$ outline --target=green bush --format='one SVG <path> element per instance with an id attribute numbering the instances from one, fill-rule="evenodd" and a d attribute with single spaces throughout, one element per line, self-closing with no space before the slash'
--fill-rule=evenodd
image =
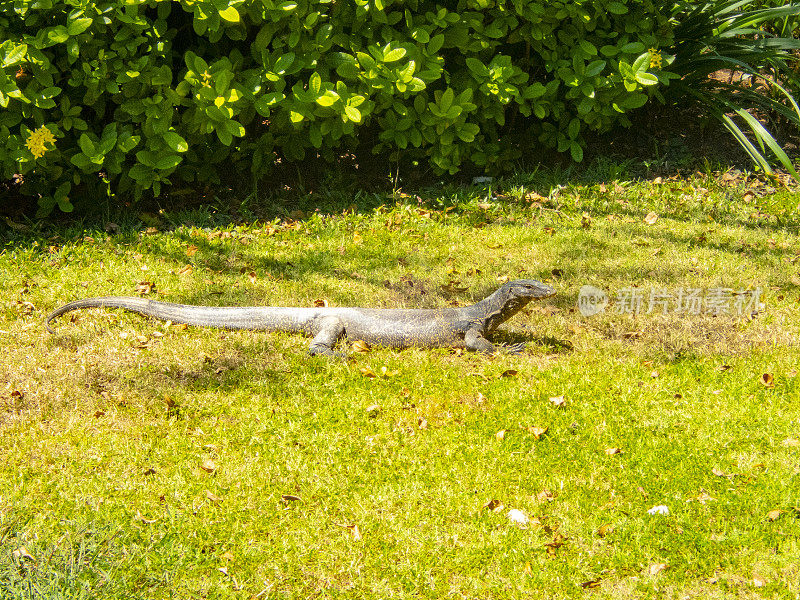
<path id="1" fill-rule="evenodd" d="M 179 182 L 219 182 L 221 176 L 258 179 L 267 175 L 275 160 L 298 161 L 313 152 L 332 159 L 361 142 L 387 157 L 427 161 L 436 171 L 453 173 L 466 163 L 497 170 L 529 150 L 544 146 L 582 159 L 585 133 L 628 124 L 627 114 L 643 105 L 675 76 L 665 71 L 673 38 L 670 10 L 650 0 L 464 0 L 443 2 L 378 0 L 84 0 L 15 0 L 4 3 L 0 19 L 0 107 L 0 178 L 23 175 L 23 192 L 40 195 L 41 212 L 71 209 L 70 197 L 78 193 L 161 193 L 163 186 Z"/>

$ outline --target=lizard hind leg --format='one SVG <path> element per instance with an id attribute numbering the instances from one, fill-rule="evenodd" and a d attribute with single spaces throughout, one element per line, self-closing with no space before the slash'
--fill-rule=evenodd
<path id="1" fill-rule="evenodd" d="M 320 319 L 316 324 L 318 329 L 310 344 L 309 353 L 312 355 L 320 355 L 335 356 L 336 354 L 333 349 L 337 341 L 344 333 L 345 326 L 343 321 L 339 317 L 329 316 Z"/>

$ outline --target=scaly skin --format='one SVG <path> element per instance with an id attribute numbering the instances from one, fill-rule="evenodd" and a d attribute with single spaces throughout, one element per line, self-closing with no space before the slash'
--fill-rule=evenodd
<path id="1" fill-rule="evenodd" d="M 211 307 L 176 304 L 131 297 L 100 297 L 74 301 L 55 310 L 47 317 L 46 326 L 50 333 L 55 333 L 50 325 L 52 320 L 72 310 L 100 307 L 120 308 L 164 320 L 191 325 L 231 329 L 298 332 L 313 337 L 310 347 L 311 354 L 332 354 L 334 345 L 343 335 L 352 340 L 362 340 L 368 344 L 395 348 L 420 347 L 425 348 L 452 347 L 487 353 L 495 352 L 498 348 L 488 340 L 498 326 L 513 316 L 531 301 L 555 295 L 555 289 L 534 280 L 517 280 L 506 283 L 486 299 L 468 307 L 431 309 L 379 309 L 343 307 L 307 308 L 275 307 Z M 515 345 L 510 350 L 519 351 L 524 345 Z"/>

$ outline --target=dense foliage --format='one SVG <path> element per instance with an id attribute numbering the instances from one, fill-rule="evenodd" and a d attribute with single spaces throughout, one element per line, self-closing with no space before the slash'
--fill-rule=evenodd
<path id="1" fill-rule="evenodd" d="M 16 0 L 2 4 L 0 27 L 0 179 L 19 178 L 22 192 L 38 197 L 43 215 L 56 206 L 71 211 L 71 194 L 122 193 L 136 197 L 147 191 L 159 196 L 164 184 L 219 182 L 221 177 L 257 181 L 268 174 L 276 160 L 299 161 L 313 152 L 332 159 L 359 146 L 394 160 L 417 160 L 439 172 L 455 172 L 468 163 L 497 172 L 525 153 L 544 146 L 582 160 L 586 134 L 629 124 L 628 114 L 669 89 L 675 58 L 684 71 L 706 77 L 708 69 L 691 61 L 712 52 L 719 27 L 707 10 L 694 10 L 698 4 L 724 6 L 729 13 L 741 12 L 744 2 L 670 3 L 651 0 L 466 0 L 401 2 L 393 0 L 115 0 Z M 731 40 L 759 26 L 750 22 L 727 31 Z M 775 9 L 788 18 L 800 10 L 792 3 Z M 776 61 L 783 61 L 784 49 L 768 46 Z"/>
<path id="2" fill-rule="evenodd" d="M 653 1 L 581 0 L 571 2 L 466 0 L 443 2 L 268 0 L 102 0 L 77 3 L 60 0 L 15 0 L 0 18 L 0 105 L 0 161 L 3 179 L 21 173 L 29 193 L 41 193 L 43 210 L 57 205 L 68 211 L 73 186 L 114 186 L 116 191 L 160 193 L 162 185 L 178 180 L 218 182 L 221 172 L 256 178 L 266 175 L 275 159 L 300 160 L 310 151 L 333 157 L 362 139 L 388 157 L 398 152 L 430 162 L 437 170 L 455 172 L 465 161 L 492 169 L 541 144 L 581 159 L 584 133 L 627 123 L 626 113 L 643 105 L 669 75 L 660 69 L 670 60 L 660 51 L 673 43 L 669 17 Z"/>

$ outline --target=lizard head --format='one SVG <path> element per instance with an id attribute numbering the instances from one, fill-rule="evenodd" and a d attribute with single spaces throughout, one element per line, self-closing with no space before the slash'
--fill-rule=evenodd
<path id="1" fill-rule="evenodd" d="M 486 299 L 489 307 L 490 317 L 486 325 L 487 331 L 492 331 L 500 324 L 513 316 L 533 300 L 550 297 L 556 294 L 555 289 L 536 280 L 523 279 L 506 282 L 493 295 Z"/>

